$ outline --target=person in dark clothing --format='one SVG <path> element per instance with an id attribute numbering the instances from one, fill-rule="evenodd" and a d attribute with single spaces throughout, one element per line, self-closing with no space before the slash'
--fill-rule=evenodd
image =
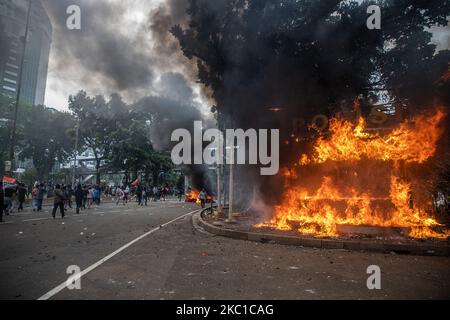
<path id="1" fill-rule="evenodd" d="M 42 211 L 42 207 L 44 196 L 46 192 L 46 191 L 44 183 L 41 183 L 38 190 L 38 197 L 37 195 L 38 204 L 37 211 Z"/>
<path id="2" fill-rule="evenodd" d="M 83 190 L 81 184 L 78 184 L 76 189 L 75 192 L 76 211 L 76 212 L 78 215 L 81 207 L 82 209 L 83 203 L 83 194 L 84 196 Z"/>
<path id="3" fill-rule="evenodd" d="M 69 196 L 68 195 L 68 191 L 67 187 L 63 184 L 61 190 L 62 188 L 62 190 L 64 197 L 64 208 L 66 212 L 68 209 L 68 200 Z"/>
<path id="4" fill-rule="evenodd" d="M 18 187 L 18 202 L 19 200 L 18 212 L 21 211 L 23 211 L 23 204 L 25 201 L 27 190 L 25 186 L 25 184 L 21 183 Z"/>
<path id="5" fill-rule="evenodd" d="M 58 183 L 55 187 L 54 194 L 54 204 L 52 214 L 53 219 L 55 219 L 57 209 L 59 206 L 59 209 L 62 217 L 63 219 L 65 215 L 64 210 L 64 202 L 65 198 L 63 190 L 61 189 L 59 184 Z"/>
<path id="6" fill-rule="evenodd" d="M 14 189 L 10 187 L 11 188 L 5 188 L 4 191 L 4 210 L 6 215 L 8 216 L 10 212 L 10 210 L 12 206 L 12 198 L 14 193 Z"/>
<path id="7" fill-rule="evenodd" d="M 148 199 L 149 193 L 147 187 L 144 187 L 143 190 L 143 194 L 142 196 L 145 203 L 145 206 L 149 205 L 148 204 Z"/>
<path id="8" fill-rule="evenodd" d="M 3 218 L 4 204 L 4 196 L 3 183 L 0 179 L 0 222 L 3 222 Z"/>
<path id="9" fill-rule="evenodd" d="M 71 210 L 72 208 L 72 196 L 74 195 L 74 191 L 71 185 L 69 185 L 68 188 L 67 192 L 68 196 L 68 206 Z"/>
<path id="10" fill-rule="evenodd" d="M 136 191 L 136 194 L 139 207 L 140 206 L 143 204 L 142 197 L 142 188 L 139 184 Z"/>
<path id="11" fill-rule="evenodd" d="M 86 209 L 87 198 L 89 193 L 89 191 L 87 187 L 88 186 L 83 186 L 83 196 L 82 205 L 83 209 Z"/>

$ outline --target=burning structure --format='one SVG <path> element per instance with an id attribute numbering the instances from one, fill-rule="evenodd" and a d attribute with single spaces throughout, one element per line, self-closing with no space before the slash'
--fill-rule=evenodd
<path id="1" fill-rule="evenodd" d="M 424 183 L 414 175 L 414 169 L 424 164 L 435 154 L 438 140 L 443 132 L 441 126 L 445 115 L 442 108 L 438 108 L 434 114 L 417 116 L 411 120 L 400 123 L 397 128 L 386 134 L 372 133 L 367 132 L 364 119 L 360 117 L 357 124 L 334 117 L 330 122 L 329 132 L 327 136 L 322 135 L 314 142 L 311 154 L 302 154 L 293 168 L 285 168 L 282 173 L 285 180 L 285 188 L 281 203 L 276 206 L 271 221 L 258 226 L 268 226 L 283 230 L 296 230 L 300 233 L 318 236 L 337 236 L 341 225 L 363 225 L 406 228 L 408 237 L 419 238 L 446 238 L 449 232 L 435 229 L 441 225 L 431 215 L 432 207 L 429 199 L 421 199 L 419 183 Z"/>
<path id="2" fill-rule="evenodd" d="M 383 1 L 254 1 L 192 0 L 188 2 L 189 23 L 174 26 L 171 31 L 178 41 L 185 56 L 198 64 L 198 81 L 211 91 L 215 104 L 213 108 L 219 128 L 280 128 L 280 138 L 285 142 L 280 148 L 281 179 L 260 177 L 252 167 L 237 168 L 236 202 L 248 200 L 256 193 L 262 194 L 258 202 L 264 209 L 263 226 L 318 236 L 336 236 L 346 226 L 400 227 L 407 236 L 415 238 L 443 238 L 448 236 L 435 213 L 433 195 L 440 192 L 447 197 L 450 193 L 450 164 L 448 160 L 448 109 L 450 105 L 450 82 L 448 77 L 450 52 L 447 48 L 438 50 L 429 31 L 433 25 L 447 26 L 448 2 L 424 2 L 418 3 Z M 383 28 L 375 31 L 367 29 L 365 12 L 369 4 L 378 4 L 383 12 Z M 367 126 L 374 107 L 380 117 L 395 116 L 394 126 Z M 323 126 L 319 135 L 315 137 L 304 123 L 314 119 L 333 119 Z M 358 96 L 361 117 L 349 122 L 346 114 Z M 289 125 L 295 118 L 303 131 L 291 130 Z"/>

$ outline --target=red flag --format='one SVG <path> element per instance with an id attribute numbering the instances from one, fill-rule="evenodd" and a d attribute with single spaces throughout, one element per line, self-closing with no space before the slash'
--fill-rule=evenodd
<path id="1" fill-rule="evenodd" d="M 4 176 L 3 178 L 3 182 L 5 183 L 12 184 L 16 183 L 16 179 L 10 177 Z"/>
<path id="2" fill-rule="evenodd" d="M 17 186 L 16 185 L 17 180 L 13 178 L 9 177 L 3 176 L 3 180 L 2 178 L 3 184 L 3 188 L 5 189 L 9 188 L 13 188 Z"/>
<path id="3" fill-rule="evenodd" d="M 135 181 L 133 181 L 131 185 L 134 187 L 138 184 L 139 184 L 141 180 L 139 176 Z"/>

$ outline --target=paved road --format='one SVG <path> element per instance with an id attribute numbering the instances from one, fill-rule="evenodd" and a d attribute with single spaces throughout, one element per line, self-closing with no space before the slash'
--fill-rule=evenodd
<path id="1" fill-rule="evenodd" d="M 85 212 L 78 216 L 70 215 L 65 219 L 48 219 L 49 213 L 27 213 L 9 217 L 9 223 L 0 225 L 0 299 L 36 299 L 50 292 L 46 298 L 55 299 L 271 299 L 410 299 L 418 298 L 431 299 L 450 298 L 450 257 L 429 257 L 314 249 L 242 241 L 209 235 L 194 227 L 189 214 L 198 208 L 195 204 L 178 203 L 174 201 L 153 203 L 149 207 L 139 208 L 134 204 L 117 207 L 111 203 Z M 69 265 L 78 265 L 81 269 L 91 271 L 81 277 L 81 290 L 69 290 L 63 286 L 58 288 L 67 278 L 66 270 Z M 382 289 L 378 290 L 368 290 L 366 285 L 367 275 L 366 270 L 369 265 L 380 265 Z"/>

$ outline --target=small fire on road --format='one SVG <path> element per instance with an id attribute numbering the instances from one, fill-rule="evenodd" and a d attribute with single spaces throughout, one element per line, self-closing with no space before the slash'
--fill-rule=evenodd
<path id="1" fill-rule="evenodd" d="M 199 199 L 200 191 L 196 190 L 192 190 L 186 194 L 185 197 L 185 202 L 194 202 L 199 205 L 201 204 L 200 197 Z M 206 202 L 209 203 L 212 201 L 212 196 L 207 194 L 206 197 Z"/>
<path id="2" fill-rule="evenodd" d="M 443 131 L 441 127 L 445 115 L 442 108 L 437 108 L 432 115 L 420 115 L 401 123 L 394 129 L 387 133 L 369 132 L 363 117 L 355 124 L 350 121 L 336 117 L 330 121 L 328 134 L 316 138 L 310 153 L 300 155 L 298 163 L 290 168 L 284 168 L 281 173 L 284 179 L 284 190 L 281 202 L 275 206 L 272 217 L 269 221 L 257 225 L 257 227 L 268 227 L 280 230 L 295 230 L 302 234 L 317 236 L 339 236 L 339 225 L 387 227 L 399 227 L 407 230 L 407 236 L 414 238 L 446 238 L 450 234 L 432 215 L 433 208 L 430 192 L 425 196 L 423 189 L 427 179 L 417 178 L 417 173 L 427 166 L 427 162 L 435 155 L 439 138 Z"/>

